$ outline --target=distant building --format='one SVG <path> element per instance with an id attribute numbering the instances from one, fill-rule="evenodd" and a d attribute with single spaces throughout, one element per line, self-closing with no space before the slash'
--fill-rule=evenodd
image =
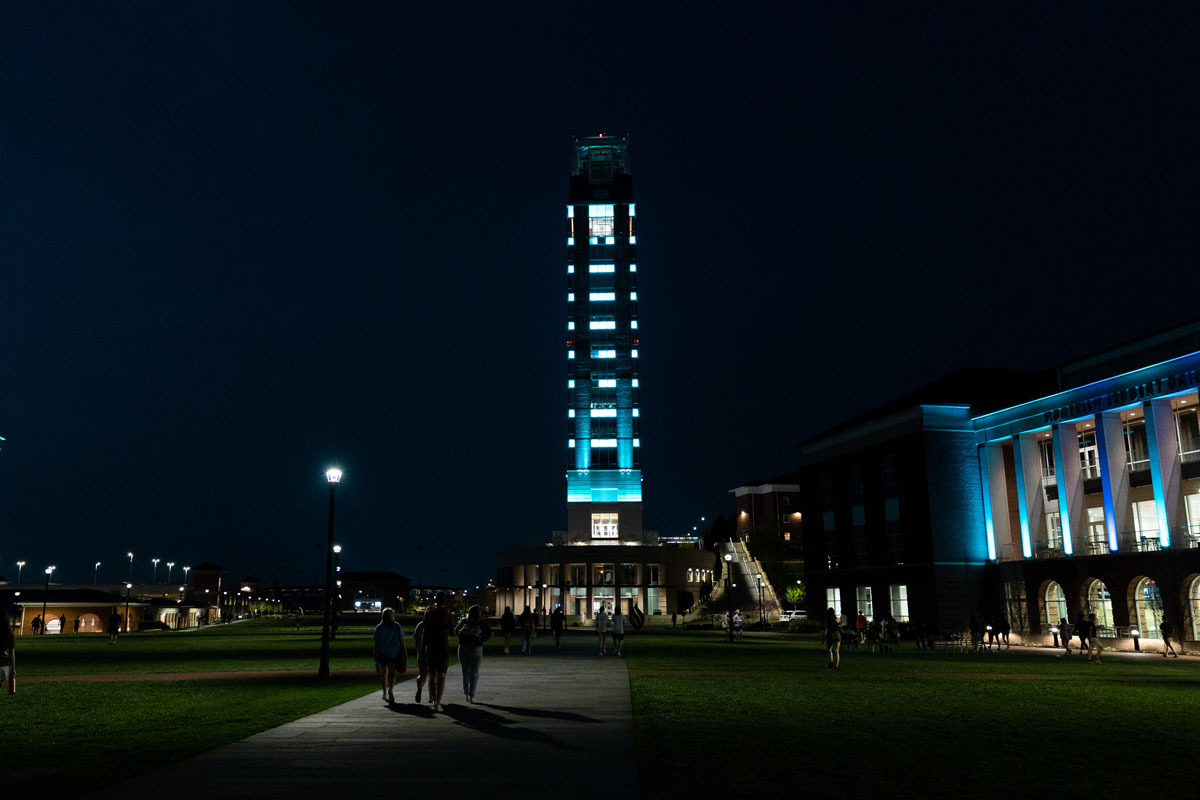
<path id="1" fill-rule="evenodd" d="M 744 537 L 751 529 L 772 535 L 784 546 L 801 548 L 801 523 L 799 473 L 793 472 L 770 479 L 749 481 L 729 491 L 734 494 L 736 507 L 735 522 L 737 533 Z"/>
<path id="2" fill-rule="evenodd" d="M 1164 619 L 1192 643 L 1200 639 L 1200 395 L 1200 323 L 1189 324 L 1064 365 L 1052 374 L 964 371 L 803 443 L 800 476 L 810 614 L 832 606 L 845 616 L 858 611 L 925 623 L 944 631 L 965 629 L 970 616 L 993 621 L 1004 618 L 1022 635 L 1047 643 L 1060 618 L 1075 623 L 1085 614 L 1095 614 L 1103 635 L 1124 642 L 1159 639 Z"/>
<path id="3" fill-rule="evenodd" d="M 635 603 L 648 613 L 669 614 L 679 608 L 686 590 L 695 598 L 705 574 L 711 578 L 714 555 L 701 550 L 662 546 L 656 532 L 643 530 L 640 413 L 637 230 L 628 139 L 600 136 L 576 140 L 566 216 L 566 469 L 567 528 L 554 533 L 549 547 L 504 553 L 497 577 L 497 604 L 521 609 L 525 605 L 549 610 L 560 603 L 569 614 L 591 617 L 598 608 Z"/>

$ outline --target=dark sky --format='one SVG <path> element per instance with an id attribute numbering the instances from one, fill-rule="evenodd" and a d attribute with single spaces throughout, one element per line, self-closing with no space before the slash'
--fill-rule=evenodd
<path id="1" fill-rule="evenodd" d="M 415 577 L 422 542 L 427 580 L 474 584 L 494 574 L 496 551 L 541 541 L 565 523 L 564 211 L 573 135 L 630 134 L 638 203 L 643 457 L 646 526 L 673 535 L 732 506 L 731 486 L 795 468 L 795 442 L 961 366 L 1044 367 L 1196 316 L 1199 63 L 1195 6 L 1138 4 L 1127 8 L 953 5 L 610 3 L 5 3 L 0 4 L 0 472 L 0 575 L 26 559 L 26 577 L 55 562 L 64 581 L 123 579 L 128 549 L 147 580 L 153 555 L 180 565 L 215 560 L 235 573 L 288 583 L 315 580 L 323 568 L 327 465 L 345 468 L 336 524 L 348 568 L 391 568 Z"/>

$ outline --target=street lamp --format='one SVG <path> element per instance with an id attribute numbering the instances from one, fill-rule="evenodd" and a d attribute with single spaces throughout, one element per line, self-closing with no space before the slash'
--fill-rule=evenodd
<path id="1" fill-rule="evenodd" d="M 340 620 L 341 593 L 340 595 L 341 581 L 337 577 L 340 572 L 340 554 L 342 550 L 341 545 L 333 545 L 334 561 L 335 589 L 337 593 L 336 602 L 334 607 L 332 624 L 330 636 L 331 640 L 335 640 Z"/>
<path id="2" fill-rule="evenodd" d="M 25 561 L 18 561 L 16 563 L 18 567 L 18 579 L 17 584 L 20 585 L 21 581 L 21 573 L 26 563 Z"/>
<path id="3" fill-rule="evenodd" d="M 132 586 L 132 583 L 127 581 L 126 586 L 126 597 L 124 621 L 125 633 L 130 632 L 129 620 L 129 616 L 130 594 Z"/>
<path id="4" fill-rule="evenodd" d="M 157 565 L 160 561 L 160 558 L 152 558 L 153 567 L 152 576 L 152 584 L 156 583 L 156 575 Z"/>
<path id="5" fill-rule="evenodd" d="M 188 576 L 188 572 L 190 571 L 191 567 L 189 566 L 183 566 L 182 568 L 184 572 L 185 578 L 185 584 L 186 584 Z"/>
<path id="6" fill-rule="evenodd" d="M 331 615 L 333 588 L 333 536 L 335 512 L 335 500 L 336 490 L 342 476 L 342 470 L 335 468 L 331 468 L 325 472 L 330 491 L 329 500 L 328 531 L 327 538 L 325 595 L 321 649 L 318 677 L 324 679 L 330 678 L 329 654 L 331 634 Z"/>
<path id="7" fill-rule="evenodd" d="M 98 569 L 102 562 L 96 561 L 94 568 L 94 587 L 98 582 Z"/>
<path id="8" fill-rule="evenodd" d="M 724 557 L 725 564 L 726 592 L 728 604 L 728 614 L 727 619 L 728 639 L 731 644 L 733 641 L 733 609 L 732 586 L 732 578 L 731 574 L 733 555 L 728 553 Z"/>
<path id="9" fill-rule="evenodd" d="M 40 631 L 41 635 L 46 633 L 47 626 L 46 621 L 48 593 L 51 578 L 52 574 L 56 567 L 52 565 L 45 569 L 46 576 L 45 583 L 45 588 L 43 596 L 43 610 L 41 618 L 42 622 Z"/>
<path id="10" fill-rule="evenodd" d="M 134 553 L 132 552 L 128 552 L 127 555 L 129 559 L 129 572 L 127 582 L 132 582 L 132 573 Z"/>
<path id="11" fill-rule="evenodd" d="M 759 608 L 760 612 L 759 619 L 759 624 L 761 629 L 766 630 L 766 625 L 764 615 L 763 588 L 763 577 L 761 573 L 757 573 L 757 577 L 759 598 Z"/>
<path id="12" fill-rule="evenodd" d="M 169 584 L 171 581 L 171 573 L 174 566 L 176 562 L 168 562 L 168 570 L 167 583 Z"/>

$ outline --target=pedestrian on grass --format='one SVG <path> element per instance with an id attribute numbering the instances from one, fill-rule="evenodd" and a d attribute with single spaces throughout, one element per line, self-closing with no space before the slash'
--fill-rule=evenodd
<path id="1" fill-rule="evenodd" d="M 32 620 L 31 625 L 32 630 L 35 635 L 39 634 L 42 628 L 42 619 L 40 615 L 38 615 Z"/>
<path id="2" fill-rule="evenodd" d="M 596 613 L 595 620 L 595 629 L 598 637 L 599 651 L 599 655 L 607 655 L 607 649 L 608 623 L 609 620 L 605 605 L 601 605 Z"/>
<path id="3" fill-rule="evenodd" d="M 8 693 L 15 692 L 15 646 L 16 642 L 13 627 L 12 617 L 7 609 L 0 605 L 0 684 L 6 684 Z"/>
<path id="4" fill-rule="evenodd" d="M 737 609 L 733 617 L 734 635 L 736 641 L 741 641 L 743 630 L 743 618 L 739 609 Z"/>
<path id="5" fill-rule="evenodd" d="M 1162 635 L 1164 644 L 1163 656 L 1167 657 L 1169 651 L 1173 656 L 1177 658 L 1178 654 L 1171 643 L 1170 639 L 1174 632 L 1173 627 L 1170 622 L 1164 619 L 1160 626 L 1160 631 Z"/>
<path id="6" fill-rule="evenodd" d="M 303 607 L 297 606 L 293 613 L 297 633 L 301 629 L 304 617 L 304 612 Z"/>
<path id="7" fill-rule="evenodd" d="M 516 619 L 510 606 L 506 606 L 503 614 L 500 619 L 500 626 L 502 634 L 504 638 L 504 653 L 509 655 L 511 641 L 516 629 Z"/>
<path id="8" fill-rule="evenodd" d="M 859 644 L 865 643 L 866 639 L 867 625 L 867 619 L 863 612 L 859 610 L 856 617 L 856 631 Z"/>
<path id="9" fill-rule="evenodd" d="M 671 617 L 672 621 L 672 629 L 676 628 L 677 624 L 677 613 L 673 612 Z"/>
<path id="10" fill-rule="evenodd" d="M 561 604 L 557 604 L 550 616 L 550 625 L 553 636 L 556 650 L 561 647 L 561 639 L 565 625 L 565 616 Z"/>
<path id="11" fill-rule="evenodd" d="M 1089 662 L 1093 661 L 1100 663 L 1100 656 L 1104 648 L 1099 637 L 1099 628 L 1096 621 L 1096 615 L 1092 612 L 1088 617 L 1089 635 L 1088 639 L 1089 649 L 1089 654 L 1088 658 Z"/>
<path id="12" fill-rule="evenodd" d="M 78 635 L 80 628 L 80 618 L 78 617 L 74 620 L 73 627 L 73 632 Z"/>
<path id="13" fill-rule="evenodd" d="M 425 624 L 423 642 L 427 655 L 429 670 L 429 698 L 435 712 L 440 709 L 445 710 L 442 702 L 449 659 L 449 636 L 453 627 L 453 618 L 446 604 L 447 598 L 442 590 L 435 595 L 435 605 L 426 611 L 424 618 Z"/>
<path id="14" fill-rule="evenodd" d="M 621 611 L 621 607 L 619 603 L 615 606 L 611 621 L 610 627 L 614 646 L 614 655 L 623 656 L 622 648 L 625 635 L 624 627 L 626 619 L 625 615 Z"/>
<path id="15" fill-rule="evenodd" d="M 457 625 L 456 632 L 459 640 L 458 655 L 462 672 L 464 694 L 469 704 L 473 703 L 478 683 L 483 654 L 483 644 L 491 635 L 491 628 L 481 615 L 481 609 L 477 604 L 469 608 L 466 618 Z"/>
<path id="16" fill-rule="evenodd" d="M 1075 627 L 1075 632 L 1078 636 L 1080 640 L 1079 649 L 1081 655 L 1084 655 L 1090 651 L 1091 625 L 1088 614 L 1082 611 L 1079 618 L 1080 622 Z"/>
<path id="17" fill-rule="evenodd" d="M 530 609 L 530 605 L 525 605 L 524 609 L 518 619 L 518 623 L 521 635 L 521 655 L 532 654 L 533 640 L 536 635 L 537 616 Z"/>
<path id="18" fill-rule="evenodd" d="M 1009 649 L 1011 645 L 1009 639 L 1011 628 L 1007 615 L 1002 615 L 999 624 L 999 632 L 1005 649 Z"/>
<path id="19" fill-rule="evenodd" d="M 823 640 L 828 653 L 829 660 L 828 667 L 836 670 L 840 668 L 840 649 L 841 637 L 840 620 L 834 609 L 830 606 L 825 615 L 823 634 Z"/>
<path id="20" fill-rule="evenodd" d="M 417 655 L 417 664 L 418 670 L 416 684 L 415 702 L 421 703 L 422 690 L 426 683 L 429 673 L 427 652 L 424 648 L 424 621 L 420 620 L 414 629 L 414 644 Z"/>
<path id="21" fill-rule="evenodd" d="M 1059 636 L 1063 647 L 1067 656 L 1071 656 L 1071 648 L 1070 644 L 1073 628 L 1066 618 L 1062 617 L 1059 622 Z"/>
<path id="22" fill-rule="evenodd" d="M 391 607 L 383 609 L 381 622 L 375 628 L 373 638 L 375 662 L 381 673 L 381 680 L 383 699 L 390 704 L 395 702 L 394 693 L 394 685 L 398 669 L 402 673 L 406 671 L 407 657 L 404 628 L 394 620 L 394 611 Z"/>
<path id="23" fill-rule="evenodd" d="M 109 644 L 116 644 L 121 628 L 122 620 L 117 608 L 113 607 L 108 618 L 106 629 L 109 636 Z"/>

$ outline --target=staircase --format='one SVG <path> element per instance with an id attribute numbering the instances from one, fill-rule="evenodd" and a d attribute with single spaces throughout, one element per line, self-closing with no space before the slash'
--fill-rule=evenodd
<path id="1" fill-rule="evenodd" d="M 740 608 L 744 619 L 759 619 L 759 591 L 757 575 L 762 574 L 762 603 L 767 621 L 778 621 L 780 603 L 766 573 L 762 569 L 761 563 L 751 557 L 744 543 L 740 541 L 732 541 L 722 545 L 720 551 L 721 562 L 731 569 L 732 580 L 736 585 L 732 591 L 734 609 Z M 725 554 L 731 554 L 734 558 L 726 564 Z M 724 590 L 725 583 L 722 579 L 720 588 Z"/>

